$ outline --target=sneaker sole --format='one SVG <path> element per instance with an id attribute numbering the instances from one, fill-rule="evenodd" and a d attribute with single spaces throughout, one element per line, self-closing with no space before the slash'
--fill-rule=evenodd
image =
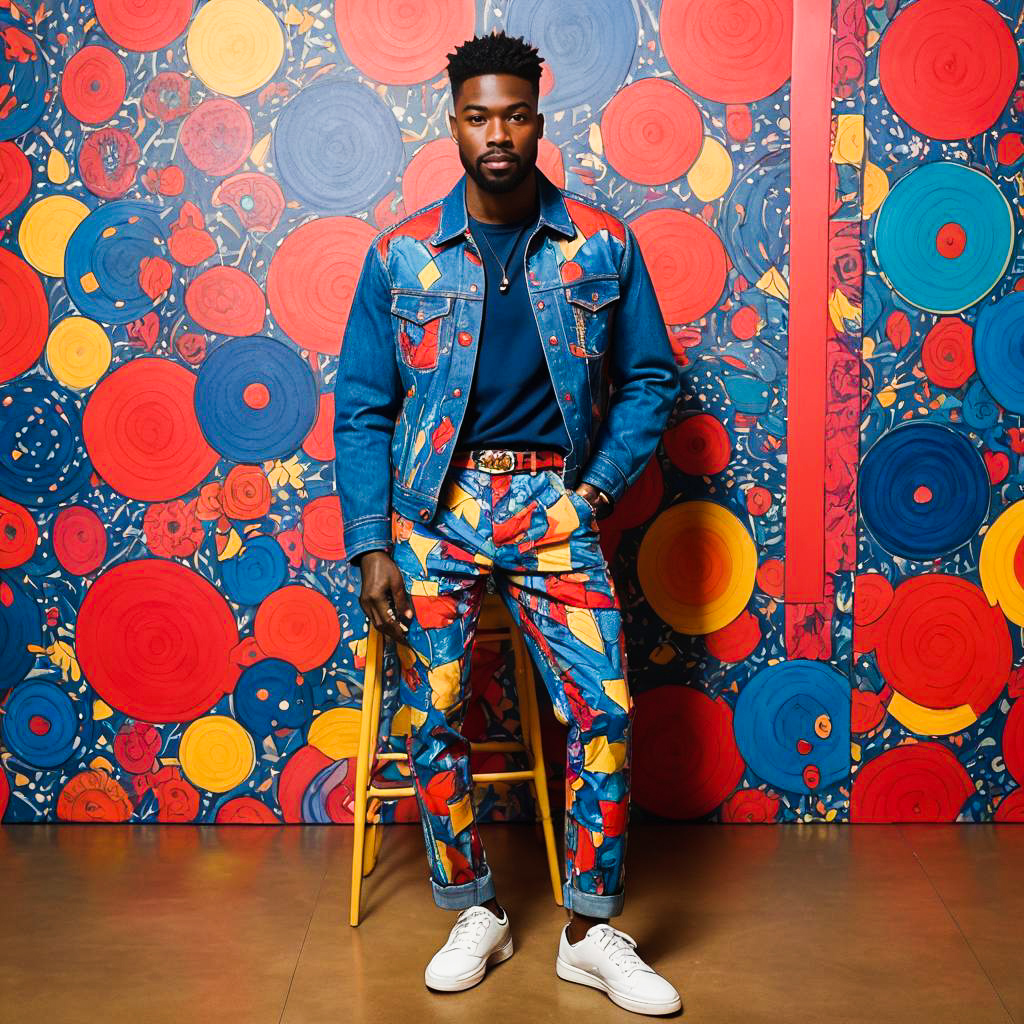
<path id="1" fill-rule="evenodd" d="M 644 1001 L 620 993 L 598 977 L 568 963 L 559 956 L 556 960 L 556 974 L 564 980 L 581 984 L 603 991 L 614 1003 L 628 1010 L 642 1014 L 659 1015 L 673 1013 L 681 1008 L 681 999 L 676 999 L 669 1003 Z"/>
<path id="2" fill-rule="evenodd" d="M 513 955 L 514 948 L 511 934 L 504 944 L 493 951 L 474 973 L 458 978 L 443 978 L 432 975 L 429 970 L 425 971 L 425 980 L 427 987 L 439 991 L 463 991 L 476 985 L 482 980 L 489 966 L 500 963 L 508 959 Z"/>

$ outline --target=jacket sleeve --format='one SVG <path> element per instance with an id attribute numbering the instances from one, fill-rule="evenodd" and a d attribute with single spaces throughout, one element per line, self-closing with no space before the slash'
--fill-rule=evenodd
<path id="1" fill-rule="evenodd" d="M 626 225 L 626 244 L 619 271 L 620 296 L 609 341 L 609 376 L 613 387 L 605 417 L 596 436 L 590 458 L 580 474 L 580 480 L 597 486 L 617 501 L 640 475 L 657 447 L 680 390 L 679 373 L 651 279 L 633 231 Z"/>
<path id="2" fill-rule="evenodd" d="M 370 549 L 391 550 L 391 446 L 402 393 L 391 328 L 389 280 L 374 240 L 368 251 L 356 286 L 340 352 L 335 385 L 335 412 L 333 428 L 335 447 L 335 476 L 342 512 L 344 541 L 347 561 Z"/>

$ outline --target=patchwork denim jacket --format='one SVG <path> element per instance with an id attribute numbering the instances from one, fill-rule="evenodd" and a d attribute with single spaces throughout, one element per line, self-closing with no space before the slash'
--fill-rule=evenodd
<path id="1" fill-rule="evenodd" d="M 335 386 L 335 466 L 347 559 L 374 548 L 392 551 L 392 511 L 423 524 L 432 520 L 466 409 L 476 361 L 486 281 L 480 251 L 468 230 L 464 174 L 448 195 L 377 233 L 365 256 L 343 339 Z M 618 499 L 643 471 L 662 434 L 679 392 L 679 373 L 652 284 L 634 234 L 623 221 L 580 196 L 558 188 L 537 169 L 540 215 L 523 256 L 534 317 L 571 444 L 563 472 L 568 488 L 587 481 Z"/>

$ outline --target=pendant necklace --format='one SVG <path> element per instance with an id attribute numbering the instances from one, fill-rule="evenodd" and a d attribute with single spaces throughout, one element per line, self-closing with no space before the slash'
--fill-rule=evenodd
<path id="1" fill-rule="evenodd" d="M 515 237 L 504 262 L 499 260 L 486 235 L 486 231 L 482 232 L 483 238 L 494 259 L 500 265 L 502 272 L 502 276 L 499 286 L 499 291 L 503 294 L 507 293 L 510 285 L 507 273 L 506 266 L 514 251 L 523 232 L 528 225 L 529 221 L 520 228 Z"/>

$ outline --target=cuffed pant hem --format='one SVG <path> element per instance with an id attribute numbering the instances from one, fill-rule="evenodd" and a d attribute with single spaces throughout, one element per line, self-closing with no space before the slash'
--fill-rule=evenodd
<path id="1" fill-rule="evenodd" d="M 492 874 L 489 865 L 484 874 L 470 882 L 456 885 L 440 885 L 431 877 L 432 890 L 436 905 L 444 909 L 462 909 L 481 904 L 495 897 L 495 888 Z"/>
<path id="2" fill-rule="evenodd" d="M 609 918 L 621 914 L 624 906 L 625 892 L 610 894 L 594 894 L 584 892 L 572 886 L 567 882 L 563 882 L 563 908 L 573 910 L 591 917 Z"/>

